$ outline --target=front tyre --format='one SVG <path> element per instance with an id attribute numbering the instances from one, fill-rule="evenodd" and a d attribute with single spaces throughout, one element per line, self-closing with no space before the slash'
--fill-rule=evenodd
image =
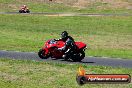
<path id="1" fill-rule="evenodd" d="M 45 55 L 45 50 L 41 49 L 40 49 L 38 53 L 38 56 L 42 59 L 47 59 L 48 57 L 49 56 Z"/>
<path id="2" fill-rule="evenodd" d="M 29 9 L 28 11 L 27 9 L 26 13 L 30 13 Z"/>

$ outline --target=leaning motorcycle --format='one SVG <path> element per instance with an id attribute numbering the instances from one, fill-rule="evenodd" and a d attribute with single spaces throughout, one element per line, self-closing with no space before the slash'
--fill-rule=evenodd
<path id="1" fill-rule="evenodd" d="M 64 46 L 65 44 L 66 43 L 60 40 L 58 41 L 59 40 L 56 41 L 55 39 L 51 39 L 47 41 L 40 50 L 39 49 L 38 56 L 42 59 L 46 59 L 50 57 L 52 58 L 56 58 L 57 59 L 62 58 L 62 56 L 66 53 L 63 51 L 58 50 L 58 48 L 60 48 Z M 70 53 L 72 54 L 69 54 L 68 58 L 65 60 L 75 61 L 73 62 L 80 61 L 83 59 L 84 59 L 85 55 L 86 44 L 82 42 L 75 42 L 76 47 L 77 46 L 76 50 L 73 50 L 75 51 Z"/>

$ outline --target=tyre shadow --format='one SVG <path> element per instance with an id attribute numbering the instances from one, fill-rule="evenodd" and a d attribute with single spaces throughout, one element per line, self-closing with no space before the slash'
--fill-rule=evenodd
<path id="1" fill-rule="evenodd" d="M 73 63 L 86 63 L 84 64 L 91 63 L 96 63 L 91 61 L 89 62 L 84 62 L 82 61 L 78 62 L 74 62 L 69 60 L 67 61 L 62 59 L 59 61 L 63 61 Z"/>
<path id="2" fill-rule="evenodd" d="M 59 61 L 69 63 L 81 63 L 79 64 L 83 63 L 82 64 L 95 63 L 95 62 L 90 61 L 86 62 L 82 61 L 78 62 L 79 61 L 74 62 L 70 60 L 67 61 L 61 58 L 52 58 L 51 60 L 55 61 Z"/>

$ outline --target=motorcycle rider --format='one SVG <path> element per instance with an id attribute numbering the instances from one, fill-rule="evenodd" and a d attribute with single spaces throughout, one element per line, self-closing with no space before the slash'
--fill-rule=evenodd
<path id="1" fill-rule="evenodd" d="M 60 48 L 58 48 L 58 50 L 65 51 L 65 53 L 62 57 L 66 60 L 67 60 L 68 56 L 76 50 L 77 46 L 76 47 L 74 39 L 70 36 L 69 36 L 67 31 L 63 31 L 61 34 L 61 38 L 59 40 L 66 42 L 65 43 L 64 47 Z"/>

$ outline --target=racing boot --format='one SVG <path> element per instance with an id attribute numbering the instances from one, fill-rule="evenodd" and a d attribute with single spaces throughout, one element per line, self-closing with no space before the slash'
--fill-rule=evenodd
<path id="1" fill-rule="evenodd" d="M 68 56 L 65 54 L 61 57 L 66 61 L 68 60 Z"/>

